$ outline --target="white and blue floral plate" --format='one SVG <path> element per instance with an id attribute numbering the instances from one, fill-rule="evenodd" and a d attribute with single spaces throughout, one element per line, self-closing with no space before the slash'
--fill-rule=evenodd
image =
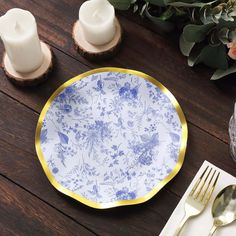
<path id="1" fill-rule="evenodd" d="M 55 91 L 46 104 L 41 113 L 36 132 L 36 148 L 38 156 L 45 172 L 52 185 L 61 192 L 91 207 L 100 209 L 141 203 L 150 199 L 177 174 L 183 164 L 187 140 L 187 124 L 182 110 L 173 95 L 161 84 L 151 77 L 138 71 L 116 68 L 101 68 L 87 72 L 68 81 Z"/>

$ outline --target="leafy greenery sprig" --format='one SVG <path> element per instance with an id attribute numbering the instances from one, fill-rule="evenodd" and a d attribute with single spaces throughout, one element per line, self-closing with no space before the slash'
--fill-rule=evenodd
<path id="1" fill-rule="evenodd" d="M 235 45 L 235 57 L 228 57 L 228 46 L 232 47 L 232 43 L 236 38 L 236 0 L 201 0 L 203 1 L 195 0 L 124 0 L 108 0 L 113 4 L 116 9 L 123 10 L 133 9 L 134 13 L 138 12 L 142 17 L 146 17 L 157 25 L 158 28 L 163 31 L 168 32 L 172 31 L 177 26 L 176 22 L 182 24 L 182 30 L 179 41 L 180 50 L 188 59 L 188 65 L 193 66 L 202 63 L 216 70 L 210 79 L 215 80 L 225 77 L 225 76 L 236 72 L 236 60 L 236 42 Z"/>

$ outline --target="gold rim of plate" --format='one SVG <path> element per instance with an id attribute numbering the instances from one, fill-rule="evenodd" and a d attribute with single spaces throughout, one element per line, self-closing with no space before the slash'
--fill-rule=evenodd
<path id="1" fill-rule="evenodd" d="M 105 67 L 103 68 L 95 69 L 81 74 L 69 80 L 60 86 L 51 96 L 46 103 L 42 110 L 37 124 L 35 138 L 35 145 L 37 154 L 44 171 L 51 184 L 59 191 L 64 194 L 90 207 L 98 209 L 104 209 L 116 207 L 121 206 L 138 204 L 146 202 L 159 192 L 168 182 L 174 178 L 179 171 L 182 166 L 184 159 L 187 143 L 188 132 L 187 123 L 182 109 L 177 101 L 170 91 L 158 81 L 152 77 L 144 73 L 138 71 L 127 69 L 118 68 L 110 67 Z M 158 185 L 153 188 L 150 192 L 143 196 L 132 200 L 122 200 L 111 202 L 103 203 L 99 203 L 91 201 L 85 198 L 62 186 L 55 178 L 49 169 L 46 161 L 43 154 L 40 143 L 40 135 L 43 122 L 47 112 L 51 105 L 53 101 L 65 88 L 69 86 L 73 83 L 83 78 L 91 75 L 96 73 L 105 72 L 111 72 L 117 72 L 131 74 L 141 77 L 157 86 L 170 100 L 177 112 L 182 126 L 182 133 L 181 144 L 179 152 L 178 160 L 174 168 L 171 173 L 162 180 Z"/>

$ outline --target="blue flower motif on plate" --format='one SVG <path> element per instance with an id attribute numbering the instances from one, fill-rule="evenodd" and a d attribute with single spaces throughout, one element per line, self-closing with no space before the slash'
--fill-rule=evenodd
<path id="1" fill-rule="evenodd" d="M 120 200 L 131 200 L 145 196 L 167 176 L 171 173 L 177 163 L 181 145 L 182 135 L 182 125 L 178 114 L 174 106 L 166 94 L 162 92 L 160 88 L 148 81 L 134 74 L 115 72 L 100 72 L 83 78 L 71 84 L 58 94 L 47 111 L 41 130 L 40 143 L 43 155 L 54 178 L 65 188 L 95 203 L 108 203 Z"/>

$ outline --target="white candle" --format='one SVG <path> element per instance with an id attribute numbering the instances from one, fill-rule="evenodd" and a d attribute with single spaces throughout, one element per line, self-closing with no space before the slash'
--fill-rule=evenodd
<path id="1" fill-rule="evenodd" d="M 37 27 L 35 19 L 33 15 L 28 11 L 26 11 L 21 9 L 15 8 L 8 11 L 4 16 L 0 17 L 0 35 L 4 44 L 6 52 L 10 60 L 13 67 L 17 72 L 24 73 L 32 72 L 33 71 L 40 67 L 43 61 L 43 55 L 37 31 Z"/>
<path id="2" fill-rule="evenodd" d="M 116 31 L 115 22 L 115 11 L 113 6 L 106 0 L 91 0 L 84 2 L 81 6 L 79 12 L 79 17 L 80 23 L 83 29 L 86 40 L 90 43 L 96 45 L 101 45 L 105 44 L 109 42 L 113 39 L 114 36 Z"/>

